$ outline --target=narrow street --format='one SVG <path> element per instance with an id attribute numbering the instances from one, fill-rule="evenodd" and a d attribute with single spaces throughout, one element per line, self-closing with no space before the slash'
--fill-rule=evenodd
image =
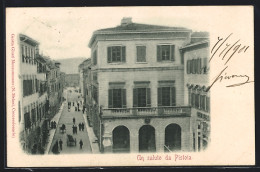
<path id="1" fill-rule="evenodd" d="M 81 98 L 77 96 L 81 95 L 73 90 L 72 91 L 68 91 L 66 96 L 65 96 L 67 99 L 64 105 L 60 119 L 58 124 L 57 125 L 56 131 L 49 151 L 49 154 L 53 154 L 52 149 L 56 141 L 62 140 L 63 144 L 62 145 L 62 150 L 60 150 L 60 144 L 59 146 L 59 150 L 60 154 L 67 154 L 92 153 L 88 134 L 86 129 L 86 125 L 84 121 L 82 110 L 82 106 L 80 102 Z M 73 139 L 77 138 L 76 139 L 76 145 L 75 147 L 73 142 L 71 145 L 67 145 L 67 134 L 72 135 Z M 72 125 L 73 127 L 73 118 L 75 118 L 75 125 L 77 125 L 77 134 L 73 134 Z M 84 124 L 84 131 L 79 131 L 79 126 L 78 124 L 83 122 Z M 64 123 L 66 127 L 66 132 L 62 133 L 61 131 L 60 133 L 60 128 Z M 74 107 L 72 102 L 71 104 L 71 108 L 69 113 L 68 109 L 68 101 L 75 102 Z M 77 101 L 79 102 L 80 106 L 80 111 L 75 111 L 75 107 L 77 106 Z M 83 144 L 82 150 L 81 148 L 80 150 L 80 145 L 79 143 L 82 138 Z"/>

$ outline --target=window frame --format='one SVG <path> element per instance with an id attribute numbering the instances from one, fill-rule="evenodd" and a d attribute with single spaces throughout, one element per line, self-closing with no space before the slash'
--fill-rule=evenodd
<path id="1" fill-rule="evenodd" d="M 113 46 L 108 46 L 107 49 L 107 62 L 108 64 L 119 63 L 125 63 L 126 61 L 126 46 L 122 45 L 111 45 Z M 113 58 L 119 58 L 117 57 L 113 57 L 113 48 L 120 48 L 120 59 L 121 60 L 117 61 L 118 60 L 114 61 Z"/>

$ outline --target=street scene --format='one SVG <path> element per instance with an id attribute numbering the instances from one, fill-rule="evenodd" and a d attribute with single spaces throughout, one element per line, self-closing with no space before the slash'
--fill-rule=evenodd
<path id="1" fill-rule="evenodd" d="M 85 43 L 79 44 L 72 39 L 60 43 L 68 35 L 58 36 L 59 44 L 45 47 L 49 42 L 37 35 L 33 35 L 29 28 L 25 33 L 19 33 L 20 59 L 20 71 L 21 97 L 19 97 L 19 109 L 20 142 L 23 152 L 30 154 L 54 155 L 69 154 L 88 154 L 117 153 L 150 152 L 199 152 L 207 149 L 210 139 L 210 91 L 208 83 L 209 71 L 209 33 L 205 31 L 192 31 L 192 29 L 174 24 L 164 26 L 159 23 L 145 23 L 135 22 L 136 18 L 124 17 L 114 22 L 110 28 L 101 24 L 91 30 L 88 36 L 79 38 Z M 39 28 L 48 26 L 46 32 L 56 34 L 56 24 L 49 28 L 48 20 L 42 19 L 42 21 L 35 20 L 31 27 L 35 25 Z M 76 35 L 83 32 L 73 30 L 70 24 L 62 30 L 62 24 L 59 32 L 68 33 L 72 32 Z M 81 48 L 88 52 L 85 56 L 81 56 L 75 52 L 82 53 Z M 62 51 L 56 51 L 55 46 L 63 47 Z M 55 49 L 53 56 L 48 49 Z M 73 49 L 72 53 L 68 56 L 70 49 Z M 64 56 L 55 57 L 59 54 Z"/>
<path id="2" fill-rule="evenodd" d="M 85 122 L 83 116 L 83 106 L 82 102 L 83 102 L 81 95 L 72 88 L 73 89 L 66 90 L 66 96 L 67 98 L 64 104 L 61 115 L 56 128 L 55 134 L 52 141 L 51 148 L 49 151 L 49 154 L 67 154 L 71 153 L 75 154 L 82 153 L 90 153 L 92 152 L 88 135 Z M 77 132 L 73 133 L 73 126 L 74 124 L 77 128 Z M 55 150 L 55 145 L 57 141 L 58 143 L 58 150 Z M 71 135 L 74 140 L 69 140 L 68 135 Z M 62 125 L 66 125 L 64 129 L 63 130 Z M 73 104 L 69 107 L 68 103 L 69 103 Z M 80 143 L 82 140 L 82 148 L 80 147 L 81 143 Z M 80 127 L 82 123 L 82 127 L 78 128 Z M 76 105 L 79 104 L 79 106 Z M 74 118 L 74 123 L 73 121 Z"/>

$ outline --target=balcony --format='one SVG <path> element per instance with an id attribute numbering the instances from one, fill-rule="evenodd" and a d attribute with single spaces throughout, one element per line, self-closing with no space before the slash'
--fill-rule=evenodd
<path id="1" fill-rule="evenodd" d="M 172 106 L 168 107 L 150 107 L 130 108 L 116 108 L 102 109 L 102 117 L 149 117 L 147 116 L 151 117 L 156 116 L 156 117 L 165 116 L 187 117 L 187 116 L 190 117 L 191 115 L 191 107 L 187 106 Z"/>

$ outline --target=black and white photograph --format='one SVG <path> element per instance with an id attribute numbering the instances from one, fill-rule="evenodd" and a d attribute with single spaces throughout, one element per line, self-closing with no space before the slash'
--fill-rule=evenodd
<path id="1" fill-rule="evenodd" d="M 249 34 L 247 38 L 242 28 L 235 27 L 240 31 L 232 30 L 233 26 L 226 30 L 216 27 L 220 22 L 230 23 L 225 16 L 228 10 L 234 10 L 234 15 L 241 10 L 253 10 L 245 6 L 240 8 L 224 7 L 116 7 L 13 8 L 7 9 L 7 42 L 7 58 L 11 59 L 7 66 L 10 77 L 10 112 L 8 142 L 20 156 L 43 158 L 43 164 L 48 165 L 48 157 L 55 158 L 71 157 L 76 166 L 84 163 L 84 159 L 78 160 L 82 162 L 77 164 L 77 156 L 97 156 L 96 160 L 86 161 L 86 166 L 104 164 L 106 156 L 111 156 L 108 165 L 132 164 L 144 165 L 153 163 L 172 166 L 180 164 L 193 165 L 198 161 L 201 165 L 213 151 L 218 156 L 231 147 L 231 152 L 244 146 L 248 153 L 242 152 L 247 158 L 242 163 L 252 163 L 252 150 L 246 147 L 250 143 L 254 152 L 254 132 L 248 128 L 251 133 L 246 136 L 247 142 L 240 141 L 232 146 L 231 141 L 242 137 L 236 134 L 230 135 L 236 128 L 231 124 L 238 124 L 244 117 L 232 119 L 232 115 L 247 109 L 248 124 L 254 123 L 253 97 L 245 91 L 254 92 L 253 60 L 253 38 L 249 24 L 246 28 Z M 243 58 L 243 56 L 249 56 L 248 67 L 238 71 L 235 59 Z M 249 102 L 244 107 L 234 102 L 231 109 L 238 109 L 227 111 L 227 102 L 234 99 L 238 102 L 243 100 Z M 227 162 L 221 158 L 215 163 L 213 158 L 204 164 Z M 231 159 L 223 154 L 232 163 L 236 161 Z M 9 145 L 8 151 L 12 151 Z"/>

